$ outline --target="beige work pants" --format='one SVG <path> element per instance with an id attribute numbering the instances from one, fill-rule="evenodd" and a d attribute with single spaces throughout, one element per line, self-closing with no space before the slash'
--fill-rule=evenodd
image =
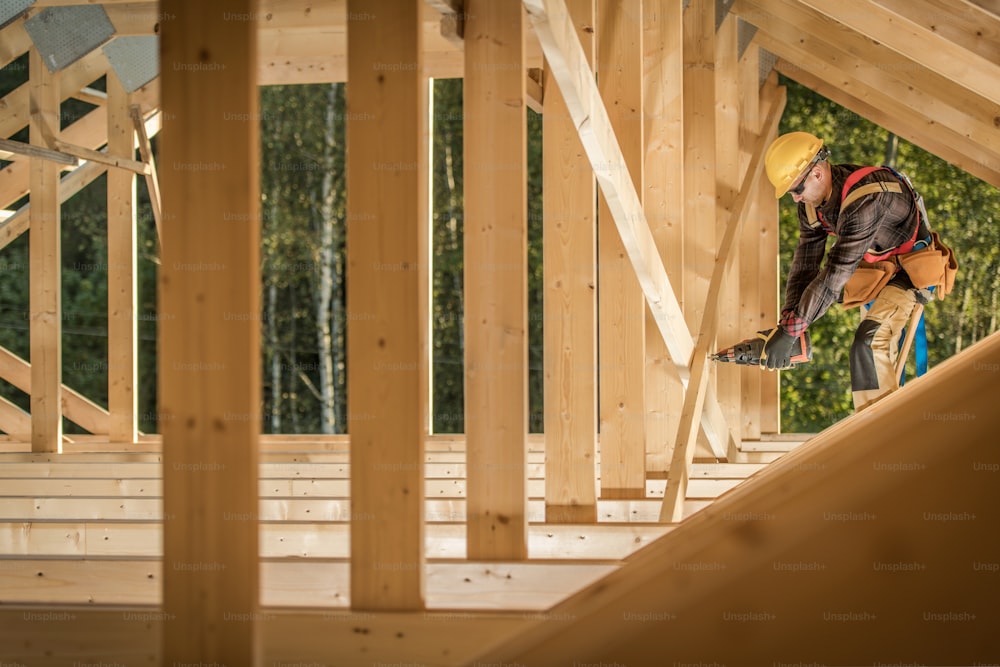
<path id="1" fill-rule="evenodd" d="M 900 336 L 917 304 L 914 291 L 902 289 L 893 285 L 887 285 L 878 295 L 865 315 L 856 332 L 850 355 L 852 391 L 854 405 L 856 412 L 899 387 L 899 378 L 895 371 Z"/>

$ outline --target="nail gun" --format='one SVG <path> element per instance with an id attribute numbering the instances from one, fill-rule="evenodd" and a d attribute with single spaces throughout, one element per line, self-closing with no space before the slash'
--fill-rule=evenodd
<path id="1" fill-rule="evenodd" d="M 759 331 L 754 337 L 742 341 L 728 348 L 721 350 L 709 358 L 715 361 L 751 366 L 761 366 L 764 359 L 763 352 L 765 343 L 772 330 Z M 793 343 L 791 365 L 810 361 L 812 356 L 811 340 L 808 331 L 804 331 Z"/>

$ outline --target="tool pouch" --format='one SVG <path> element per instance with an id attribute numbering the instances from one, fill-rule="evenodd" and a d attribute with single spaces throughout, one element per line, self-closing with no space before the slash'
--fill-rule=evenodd
<path id="1" fill-rule="evenodd" d="M 844 286 L 842 303 L 845 308 L 851 308 L 860 306 L 871 301 L 892 278 L 895 274 L 897 268 L 894 262 L 886 260 L 871 263 L 862 261 Z"/>
<path id="2" fill-rule="evenodd" d="M 958 266 L 953 250 L 942 243 L 937 232 L 932 232 L 932 243 L 927 247 L 917 251 L 904 254 L 897 257 L 900 266 L 907 274 L 914 287 L 921 288 L 935 287 L 935 295 L 939 300 L 952 291 Z"/>

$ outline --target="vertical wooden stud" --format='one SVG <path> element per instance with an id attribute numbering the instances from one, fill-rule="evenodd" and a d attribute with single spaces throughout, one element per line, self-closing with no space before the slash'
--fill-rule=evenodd
<path id="1" fill-rule="evenodd" d="M 716 231 L 717 238 L 721 239 L 725 233 L 726 209 L 735 196 L 741 182 L 739 136 L 741 110 L 739 104 L 738 68 L 737 17 L 732 13 L 727 13 L 716 33 L 715 81 L 716 85 L 716 140 L 718 201 L 720 206 Z M 714 348 L 729 345 L 741 339 L 739 324 L 739 253 L 735 248 L 732 263 L 723 283 L 718 303 L 709 305 L 719 309 L 719 317 Z M 741 376 L 745 370 L 733 365 L 716 364 L 716 394 L 731 433 L 740 434 L 741 408 Z M 732 445 L 734 450 L 739 446 L 735 441 Z"/>
<path id="2" fill-rule="evenodd" d="M 463 103 L 466 126 L 464 137 L 465 230 L 464 234 L 465 354 L 465 421 L 467 441 L 467 552 L 470 559 L 521 559 L 527 557 L 527 478 L 526 469 L 527 401 L 527 249 L 525 76 L 523 34 L 525 19 L 521 3 L 514 0 L 474 0 L 466 3 L 464 88 Z"/>
<path id="3" fill-rule="evenodd" d="M 164 0 L 160 24 L 163 123 L 160 174 L 165 220 L 161 256 L 158 384 L 163 441 L 164 514 L 163 609 L 168 621 L 163 623 L 162 664 L 259 665 L 260 657 L 257 627 L 259 596 L 258 529 L 258 447 L 260 424 L 260 271 L 259 160 L 256 22 L 231 17 L 253 16 L 258 4 L 250 0 L 223 0 L 207 13 L 199 0 Z"/>
<path id="4" fill-rule="evenodd" d="M 420 264 L 425 262 L 427 235 L 427 81 L 422 69 L 420 1 L 349 0 L 348 25 L 347 153 L 347 306 L 352 315 L 347 334 L 349 430 L 351 438 L 351 607 L 368 610 L 417 610 L 424 606 L 423 442 L 428 400 L 424 368 L 426 338 L 420 311 L 424 296 Z"/>
<path id="5" fill-rule="evenodd" d="M 61 377 L 62 356 L 61 339 L 61 262 L 59 184 L 59 163 L 33 156 L 30 160 L 29 259 L 30 318 L 29 327 L 32 388 L 30 402 L 32 452 L 60 452 L 62 445 Z M 60 129 L 60 100 L 59 75 L 50 72 L 36 48 L 32 47 L 29 52 L 29 141 L 34 146 L 53 148 Z"/>
<path id="6" fill-rule="evenodd" d="M 107 187 L 108 229 L 108 389 L 109 437 L 112 442 L 131 443 L 137 439 L 137 364 L 138 360 L 136 306 L 136 179 L 134 173 L 124 169 L 112 168 L 108 170 Z M 130 110 L 130 97 L 115 74 L 107 74 L 108 110 L 108 152 L 113 155 L 132 157 L 134 150 L 134 130 Z"/>
<path id="7" fill-rule="evenodd" d="M 765 186 L 765 193 L 758 198 L 761 227 L 760 250 L 761 254 L 760 273 L 760 309 L 765 328 L 773 326 L 777 323 L 780 309 L 784 297 L 779 268 L 779 248 L 780 244 L 779 223 L 779 202 L 774 198 L 773 187 L 768 197 Z M 780 373 L 764 373 L 761 379 L 760 429 L 762 433 L 778 433 L 780 429 Z M 772 72 L 761 88 L 760 109 L 767 108 L 771 99 L 778 94 L 781 87 L 778 83 L 777 72 Z M 768 144 L 778 136 L 776 132 L 767 139 Z"/>
<path id="8" fill-rule="evenodd" d="M 684 285 L 683 236 L 684 223 L 683 114 L 682 4 L 671 0 L 646 0 L 643 4 L 645 68 L 644 96 L 645 122 L 645 184 L 644 207 L 649 224 L 670 283 L 679 299 Z M 670 367 L 672 363 L 654 318 L 647 311 L 646 336 L 646 411 L 647 475 L 662 474 L 668 469 L 684 397 L 684 387 L 680 378 Z"/>
<path id="9" fill-rule="evenodd" d="M 599 397 L 601 469 L 601 496 L 607 498 L 641 498 L 645 496 L 645 328 L 646 306 L 635 272 L 602 192 L 598 208 L 598 309 L 600 321 L 599 344 Z M 643 196 L 643 54 L 642 45 L 643 23 L 642 2 L 638 0 L 608 0 L 598 5 L 596 30 L 598 86 L 625 160 L 624 164 L 611 164 L 606 168 L 628 170 L 638 195 Z"/>
<path id="10" fill-rule="evenodd" d="M 767 183 L 767 179 L 760 179 L 754 195 L 749 203 L 750 208 L 741 231 L 738 268 L 740 279 L 739 328 L 736 340 L 741 340 L 764 328 L 761 315 L 759 292 L 761 285 L 768 284 L 759 280 L 760 262 L 760 245 L 762 231 L 759 205 Z M 740 60 L 738 71 L 738 84 L 740 99 L 740 175 L 744 174 L 750 157 L 751 145 L 759 132 L 761 124 L 759 98 L 759 48 L 751 45 Z M 758 440 L 760 436 L 760 398 L 762 373 L 744 371 L 739 374 L 743 406 L 740 428 L 740 439 Z M 720 347 L 732 344 L 720 337 Z"/>
<path id="11" fill-rule="evenodd" d="M 544 402 L 546 523 L 596 522 L 597 518 L 596 487 L 597 412 L 596 223 L 596 182 L 576 129 L 554 77 L 546 85 L 543 120 L 543 261 L 545 285 L 544 312 Z M 570 0 L 567 4 L 586 56 L 592 66 L 594 53 L 594 0 Z M 654 334 L 663 347 L 658 331 Z"/>

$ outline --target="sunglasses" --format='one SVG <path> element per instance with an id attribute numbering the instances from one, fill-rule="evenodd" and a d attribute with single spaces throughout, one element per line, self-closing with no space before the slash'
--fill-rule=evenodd
<path id="1" fill-rule="evenodd" d="M 788 193 L 795 195 L 799 195 L 803 194 L 809 176 L 812 172 L 812 169 L 817 165 L 816 161 L 813 161 L 809 166 L 805 174 L 797 186 L 788 190 Z"/>
<path id="2" fill-rule="evenodd" d="M 795 195 L 799 195 L 803 194 L 808 178 L 811 174 L 814 167 L 821 161 L 825 160 L 829 155 L 829 151 L 826 147 L 822 147 L 814 159 L 810 163 L 805 171 L 805 174 L 797 186 L 788 190 L 788 193 Z"/>

